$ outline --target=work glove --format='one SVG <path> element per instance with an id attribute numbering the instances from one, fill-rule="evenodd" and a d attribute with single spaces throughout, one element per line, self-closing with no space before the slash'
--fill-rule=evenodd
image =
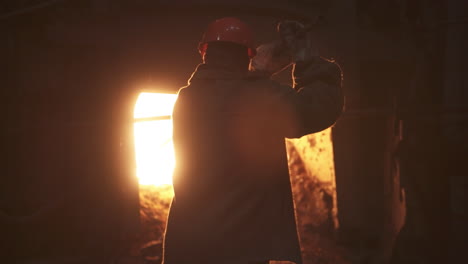
<path id="1" fill-rule="evenodd" d="M 277 27 L 278 37 L 277 39 L 269 43 L 263 44 L 257 47 L 257 55 L 251 60 L 250 70 L 256 73 L 260 73 L 267 76 L 280 72 L 293 63 L 306 61 L 318 55 L 315 48 L 313 47 L 310 35 L 307 28 L 304 25 L 297 21 L 286 20 L 279 23 Z"/>
<path id="2" fill-rule="evenodd" d="M 293 79 L 294 87 L 298 89 L 317 80 L 334 85 L 341 85 L 341 69 L 334 61 L 328 60 L 319 56 L 318 50 L 312 38 L 312 34 L 311 30 L 317 23 L 314 25 L 306 26 L 296 21 L 285 20 L 278 24 L 278 31 L 284 45 L 289 52 L 291 60 L 294 65 L 293 70 Z"/>
<path id="3" fill-rule="evenodd" d="M 283 42 L 279 39 L 278 39 L 269 43 L 263 44 L 256 48 L 256 56 L 252 60 L 250 66 L 250 71 L 259 74 L 263 75 L 270 76 L 279 72 L 288 67 L 292 63 L 290 54 L 285 47 Z"/>
<path id="4" fill-rule="evenodd" d="M 278 32 L 281 40 L 282 46 L 290 56 L 293 63 L 303 62 L 308 61 L 315 58 L 319 56 L 318 52 L 312 40 L 312 37 L 310 33 L 310 28 L 305 26 L 301 23 L 297 21 L 286 20 L 279 23 L 277 27 Z"/>

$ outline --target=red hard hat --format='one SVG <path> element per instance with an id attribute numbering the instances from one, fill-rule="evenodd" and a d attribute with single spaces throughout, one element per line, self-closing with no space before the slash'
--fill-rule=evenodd
<path id="1" fill-rule="evenodd" d="M 248 54 L 250 58 L 255 57 L 256 51 L 253 42 L 253 32 L 249 26 L 240 20 L 236 18 L 232 17 L 227 17 L 216 20 L 210 24 L 205 32 L 199 45 L 199 51 L 203 56 L 206 52 L 207 44 L 210 42 L 217 41 L 230 42 L 242 45 L 248 47 Z"/>

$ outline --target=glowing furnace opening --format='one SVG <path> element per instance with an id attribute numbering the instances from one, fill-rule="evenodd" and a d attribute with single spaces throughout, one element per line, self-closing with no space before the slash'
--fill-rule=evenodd
<path id="1" fill-rule="evenodd" d="M 134 119 L 135 117 L 134 130 L 137 173 L 140 184 L 147 185 L 163 185 L 172 184 L 172 176 L 175 165 L 175 160 L 172 139 L 172 122 L 171 118 L 173 107 L 177 97 L 177 94 L 145 93 L 141 93 L 137 101 L 134 111 Z"/>

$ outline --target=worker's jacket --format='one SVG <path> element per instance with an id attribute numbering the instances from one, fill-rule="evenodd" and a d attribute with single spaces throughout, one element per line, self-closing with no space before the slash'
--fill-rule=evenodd
<path id="1" fill-rule="evenodd" d="M 181 89 L 173 111 L 173 136 L 176 158 L 176 166 L 173 185 L 175 194 L 170 210 L 164 242 L 164 264 L 205 263 L 244 263 L 268 260 L 282 260 L 302 263 L 291 189 L 285 145 L 285 137 L 295 138 L 325 129 L 334 124 L 343 109 L 343 98 L 340 86 L 341 72 L 338 66 L 321 59 L 317 59 L 312 64 L 297 65 L 294 72 L 296 89 L 262 78 L 215 68 L 201 64 L 193 74 L 187 87 Z"/>

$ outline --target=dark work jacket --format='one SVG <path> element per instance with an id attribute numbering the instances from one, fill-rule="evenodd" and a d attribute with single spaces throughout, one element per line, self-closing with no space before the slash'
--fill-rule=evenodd
<path id="1" fill-rule="evenodd" d="M 295 138 L 325 129 L 335 122 L 343 109 L 343 98 L 340 87 L 341 71 L 336 65 L 318 58 L 316 62 L 296 66 L 294 70 L 296 89 L 282 85 L 268 79 L 211 67 L 202 63 L 193 74 L 188 86 L 180 90 L 173 112 L 173 138 L 176 157 L 176 166 L 173 185 L 175 194 L 170 210 L 164 242 L 164 264 L 202 263 L 243 263 L 268 260 L 282 260 L 302 263 L 285 148 L 285 137 Z"/>

